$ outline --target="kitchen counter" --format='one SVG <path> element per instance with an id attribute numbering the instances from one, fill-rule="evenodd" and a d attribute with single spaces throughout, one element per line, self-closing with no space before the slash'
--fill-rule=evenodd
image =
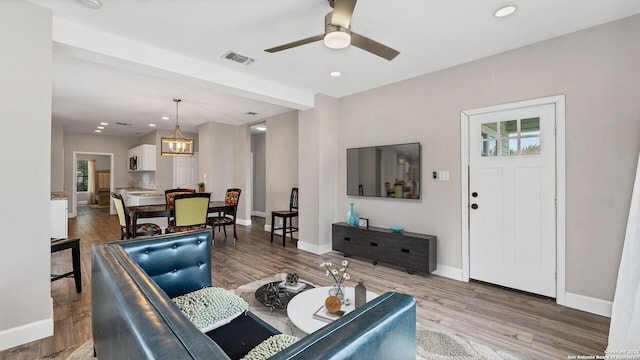
<path id="1" fill-rule="evenodd" d="M 51 192 L 51 200 L 68 200 L 68 197 L 66 193 L 62 192 Z"/>

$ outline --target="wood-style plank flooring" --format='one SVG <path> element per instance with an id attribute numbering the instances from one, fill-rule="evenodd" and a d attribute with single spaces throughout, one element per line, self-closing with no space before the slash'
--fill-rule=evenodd
<path id="1" fill-rule="evenodd" d="M 566 359 L 568 355 L 604 355 L 610 319 L 557 305 L 554 301 L 476 282 L 467 283 L 420 273 L 410 275 L 400 269 L 390 267 L 383 264 L 373 265 L 368 260 L 351 258 L 350 272 L 353 280 L 362 279 L 369 290 L 380 293 L 391 289 L 414 295 L 418 302 L 418 320 L 425 325 L 452 332 L 485 345 L 511 353 L 524 359 Z M 108 215 L 108 209 L 93 209 L 78 207 L 78 217 L 69 221 L 70 237 L 81 237 L 81 258 L 83 291 L 80 295 L 75 292 L 73 279 L 64 279 L 53 282 L 51 288 L 54 310 L 54 335 L 49 337 L 0 352 L 0 359 L 35 359 L 70 346 L 82 344 L 91 337 L 90 249 L 93 244 L 120 239 L 116 215 Z M 231 236 L 226 240 L 221 232 L 215 231 L 212 271 L 215 285 L 231 289 L 243 284 L 281 272 L 296 272 L 300 278 L 325 286 L 331 284 L 318 264 L 327 260 L 338 262 L 344 259 L 341 253 L 333 252 L 319 256 L 296 249 L 294 243 L 287 239 L 287 247 L 282 247 L 281 238 L 276 238 L 272 244 L 260 218 L 255 218 L 252 226 L 238 226 L 239 239 L 235 244 Z M 52 254 L 52 273 L 62 273 L 71 267 L 70 250 Z"/>

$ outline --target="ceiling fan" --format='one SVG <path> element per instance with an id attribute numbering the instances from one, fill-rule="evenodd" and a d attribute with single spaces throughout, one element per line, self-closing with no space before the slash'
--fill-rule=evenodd
<path id="1" fill-rule="evenodd" d="M 339 49 L 352 45 L 388 60 L 392 60 L 400 53 L 393 49 L 375 41 L 351 31 L 350 24 L 353 13 L 357 0 L 328 0 L 333 10 L 325 16 L 325 33 L 271 48 L 264 50 L 267 52 L 272 53 L 307 44 L 313 42 L 323 40 L 325 45 L 330 48 Z"/>

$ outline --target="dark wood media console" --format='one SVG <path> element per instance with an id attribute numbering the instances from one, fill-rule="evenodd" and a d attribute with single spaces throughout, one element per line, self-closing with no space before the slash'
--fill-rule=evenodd
<path id="1" fill-rule="evenodd" d="M 367 228 L 350 227 L 345 222 L 332 224 L 332 249 L 341 252 L 347 257 L 353 256 L 371 259 L 374 265 L 379 261 L 405 268 L 408 273 L 419 271 L 429 273 L 435 271 L 437 265 L 436 246 L 437 236 L 405 232 L 396 233 L 388 229 L 372 227 Z"/>

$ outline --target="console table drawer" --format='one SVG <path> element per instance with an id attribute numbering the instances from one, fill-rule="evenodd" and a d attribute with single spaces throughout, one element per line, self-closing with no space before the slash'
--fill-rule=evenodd
<path id="1" fill-rule="evenodd" d="M 436 267 L 436 245 L 437 237 L 430 235 L 410 233 L 409 232 L 395 233 L 387 229 L 373 227 L 368 229 L 349 226 L 345 223 L 334 223 L 332 227 L 332 240 L 333 250 L 342 252 L 347 256 L 356 256 L 371 259 L 375 265 L 379 261 L 403 267 L 410 273 L 415 271 L 432 272 Z"/>

